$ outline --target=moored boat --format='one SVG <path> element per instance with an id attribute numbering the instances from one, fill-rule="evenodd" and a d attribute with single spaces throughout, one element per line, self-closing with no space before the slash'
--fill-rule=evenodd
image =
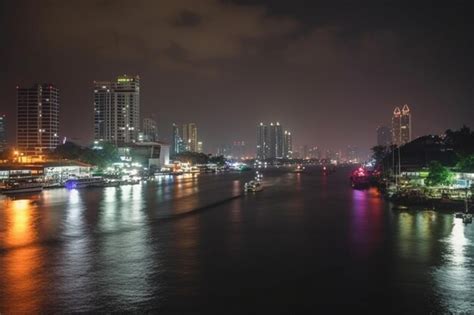
<path id="1" fill-rule="evenodd" d="M 25 194 L 42 192 L 43 188 L 43 183 L 32 180 L 23 180 L 19 181 L 15 181 L 7 182 L 4 187 L 0 190 L 0 193 L 7 195 Z"/>
<path id="2" fill-rule="evenodd" d="M 64 186 L 69 189 L 77 189 L 91 187 L 104 187 L 105 185 L 105 180 L 101 177 L 84 177 L 82 178 L 71 178 L 65 181 Z"/>

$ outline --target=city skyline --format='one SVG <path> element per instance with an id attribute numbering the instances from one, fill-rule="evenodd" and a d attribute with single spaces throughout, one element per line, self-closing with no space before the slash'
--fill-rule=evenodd
<path id="1" fill-rule="evenodd" d="M 294 145 L 313 144 L 334 150 L 350 144 L 367 149 L 374 144 L 374 129 L 389 119 L 386 114 L 399 104 L 411 104 L 415 117 L 421 117 L 413 130 L 413 138 L 426 134 L 438 134 L 449 128 L 454 129 L 464 124 L 472 126 L 472 58 L 473 46 L 465 39 L 472 23 L 466 13 L 471 11 L 472 4 L 467 2 L 448 8 L 403 2 L 393 13 L 389 6 L 372 2 L 360 10 L 357 5 L 345 5 L 336 2 L 326 6 L 317 1 L 295 1 L 290 5 L 281 1 L 230 1 L 225 5 L 220 1 L 204 0 L 200 7 L 182 3 L 145 2 L 127 7 L 126 22 L 131 27 L 123 28 L 123 8 L 116 2 L 99 2 L 86 5 L 78 2 L 65 7 L 53 1 L 43 4 L 33 1 L 3 3 L 2 19 L 7 27 L 2 28 L 2 34 L 8 44 L 4 50 L 4 70 L 1 75 L 2 112 L 12 121 L 16 121 L 15 84 L 30 86 L 36 82 L 53 82 L 61 91 L 62 105 L 60 135 L 86 145 L 93 140 L 93 129 L 88 127 L 93 123 L 93 102 L 90 90 L 92 80 L 113 77 L 124 73 L 137 74 L 141 77 L 141 109 L 145 118 L 159 112 L 157 123 L 163 127 L 162 138 L 170 142 L 172 121 L 192 121 L 198 124 L 206 148 L 214 148 L 221 143 L 231 143 L 235 138 L 245 140 L 250 147 L 255 145 L 254 125 L 260 121 L 284 121 L 296 136 Z M 16 138 L 14 125 L 8 124 L 8 138 L 11 143 Z M 450 116 L 444 117 L 445 108 L 450 108 Z M 363 26 L 354 28 L 358 21 L 364 21 Z M 224 26 L 230 23 L 234 28 L 233 32 Z M 16 23 L 20 16 L 24 23 Z M 403 23 L 398 18 L 402 11 Z"/>

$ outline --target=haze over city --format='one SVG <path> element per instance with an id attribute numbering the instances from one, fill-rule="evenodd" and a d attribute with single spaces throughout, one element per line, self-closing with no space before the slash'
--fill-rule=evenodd
<path id="1" fill-rule="evenodd" d="M 138 313 L 179 314 L 472 314 L 474 307 L 474 121 L 474 1 L 334 0 L 8 0 L 0 2 L 0 152 L 0 315 L 15 314 Z"/>
<path id="2" fill-rule="evenodd" d="M 394 107 L 409 104 L 413 114 L 413 137 L 431 133 L 438 134 L 449 128 L 471 123 L 474 116 L 472 101 L 473 48 L 469 33 L 472 28 L 472 3 L 456 0 L 452 6 L 440 5 L 427 1 L 410 2 L 368 1 L 363 5 L 349 1 L 292 1 L 290 5 L 287 1 L 75 1 L 66 3 L 53 1 L 6 1 L 1 4 L 2 36 L 7 44 L 2 48 L 3 63 L 0 78 L 1 111 L 9 117 L 7 136 L 10 142 L 15 142 L 16 86 L 30 86 L 34 83 L 51 82 L 60 89 L 60 137 L 66 137 L 82 144 L 89 144 L 93 138 L 93 81 L 110 79 L 122 74 L 141 75 L 141 112 L 143 116 L 155 117 L 162 140 L 171 141 L 171 123 L 195 122 L 207 151 L 214 152 L 217 146 L 237 140 L 245 140 L 250 148 L 255 148 L 256 125 L 261 121 L 280 121 L 293 132 L 294 146 L 315 145 L 333 150 L 355 145 L 366 151 L 376 143 L 375 132 L 378 125 L 389 125 Z"/>

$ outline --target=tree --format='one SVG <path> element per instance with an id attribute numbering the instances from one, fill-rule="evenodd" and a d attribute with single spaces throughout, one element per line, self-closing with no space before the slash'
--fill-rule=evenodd
<path id="1" fill-rule="evenodd" d="M 429 173 L 425 183 L 429 186 L 431 186 L 448 185 L 452 183 L 454 177 L 452 173 L 438 161 L 432 161 L 429 166 Z"/>
<path id="2" fill-rule="evenodd" d="M 474 172 L 474 154 L 466 156 L 463 157 L 460 157 L 460 159 L 456 166 L 456 169 L 461 172 Z"/>
<path id="3" fill-rule="evenodd" d="M 174 160 L 186 163 L 195 164 L 207 164 L 209 159 L 210 158 L 206 155 L 207 154 L 188 151 L 176 154 L 173 158 Z"/>
<path id="4" fill-rule="evenodd" d="M 387 154 L 387 147 L 379 145 L 372 147 L 372 157 L 375 161 L 377 165 L 381 164 L 383 160 Z"/>

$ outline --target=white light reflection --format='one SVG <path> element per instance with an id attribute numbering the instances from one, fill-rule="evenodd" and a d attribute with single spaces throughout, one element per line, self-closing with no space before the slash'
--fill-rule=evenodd
<path id="1" fill-rule="evenodd" d="M 472 293 L 474 290 L 474 276 L 472 272 L 474 268 L 473 257 L 473 245 L 471 240 L 474 236 L 472 225 L 465 225 L 461 219 L 454 219 L 451 234 L 442 241 L 446 246 L 442 261 L 442 265 L 435 269 L 433 275 L 436 286 L 437 293 L 439 294 L 442 305 L 449 313 L 461 313 L 470 314 L 474 308 L 474 297 Z"/>

